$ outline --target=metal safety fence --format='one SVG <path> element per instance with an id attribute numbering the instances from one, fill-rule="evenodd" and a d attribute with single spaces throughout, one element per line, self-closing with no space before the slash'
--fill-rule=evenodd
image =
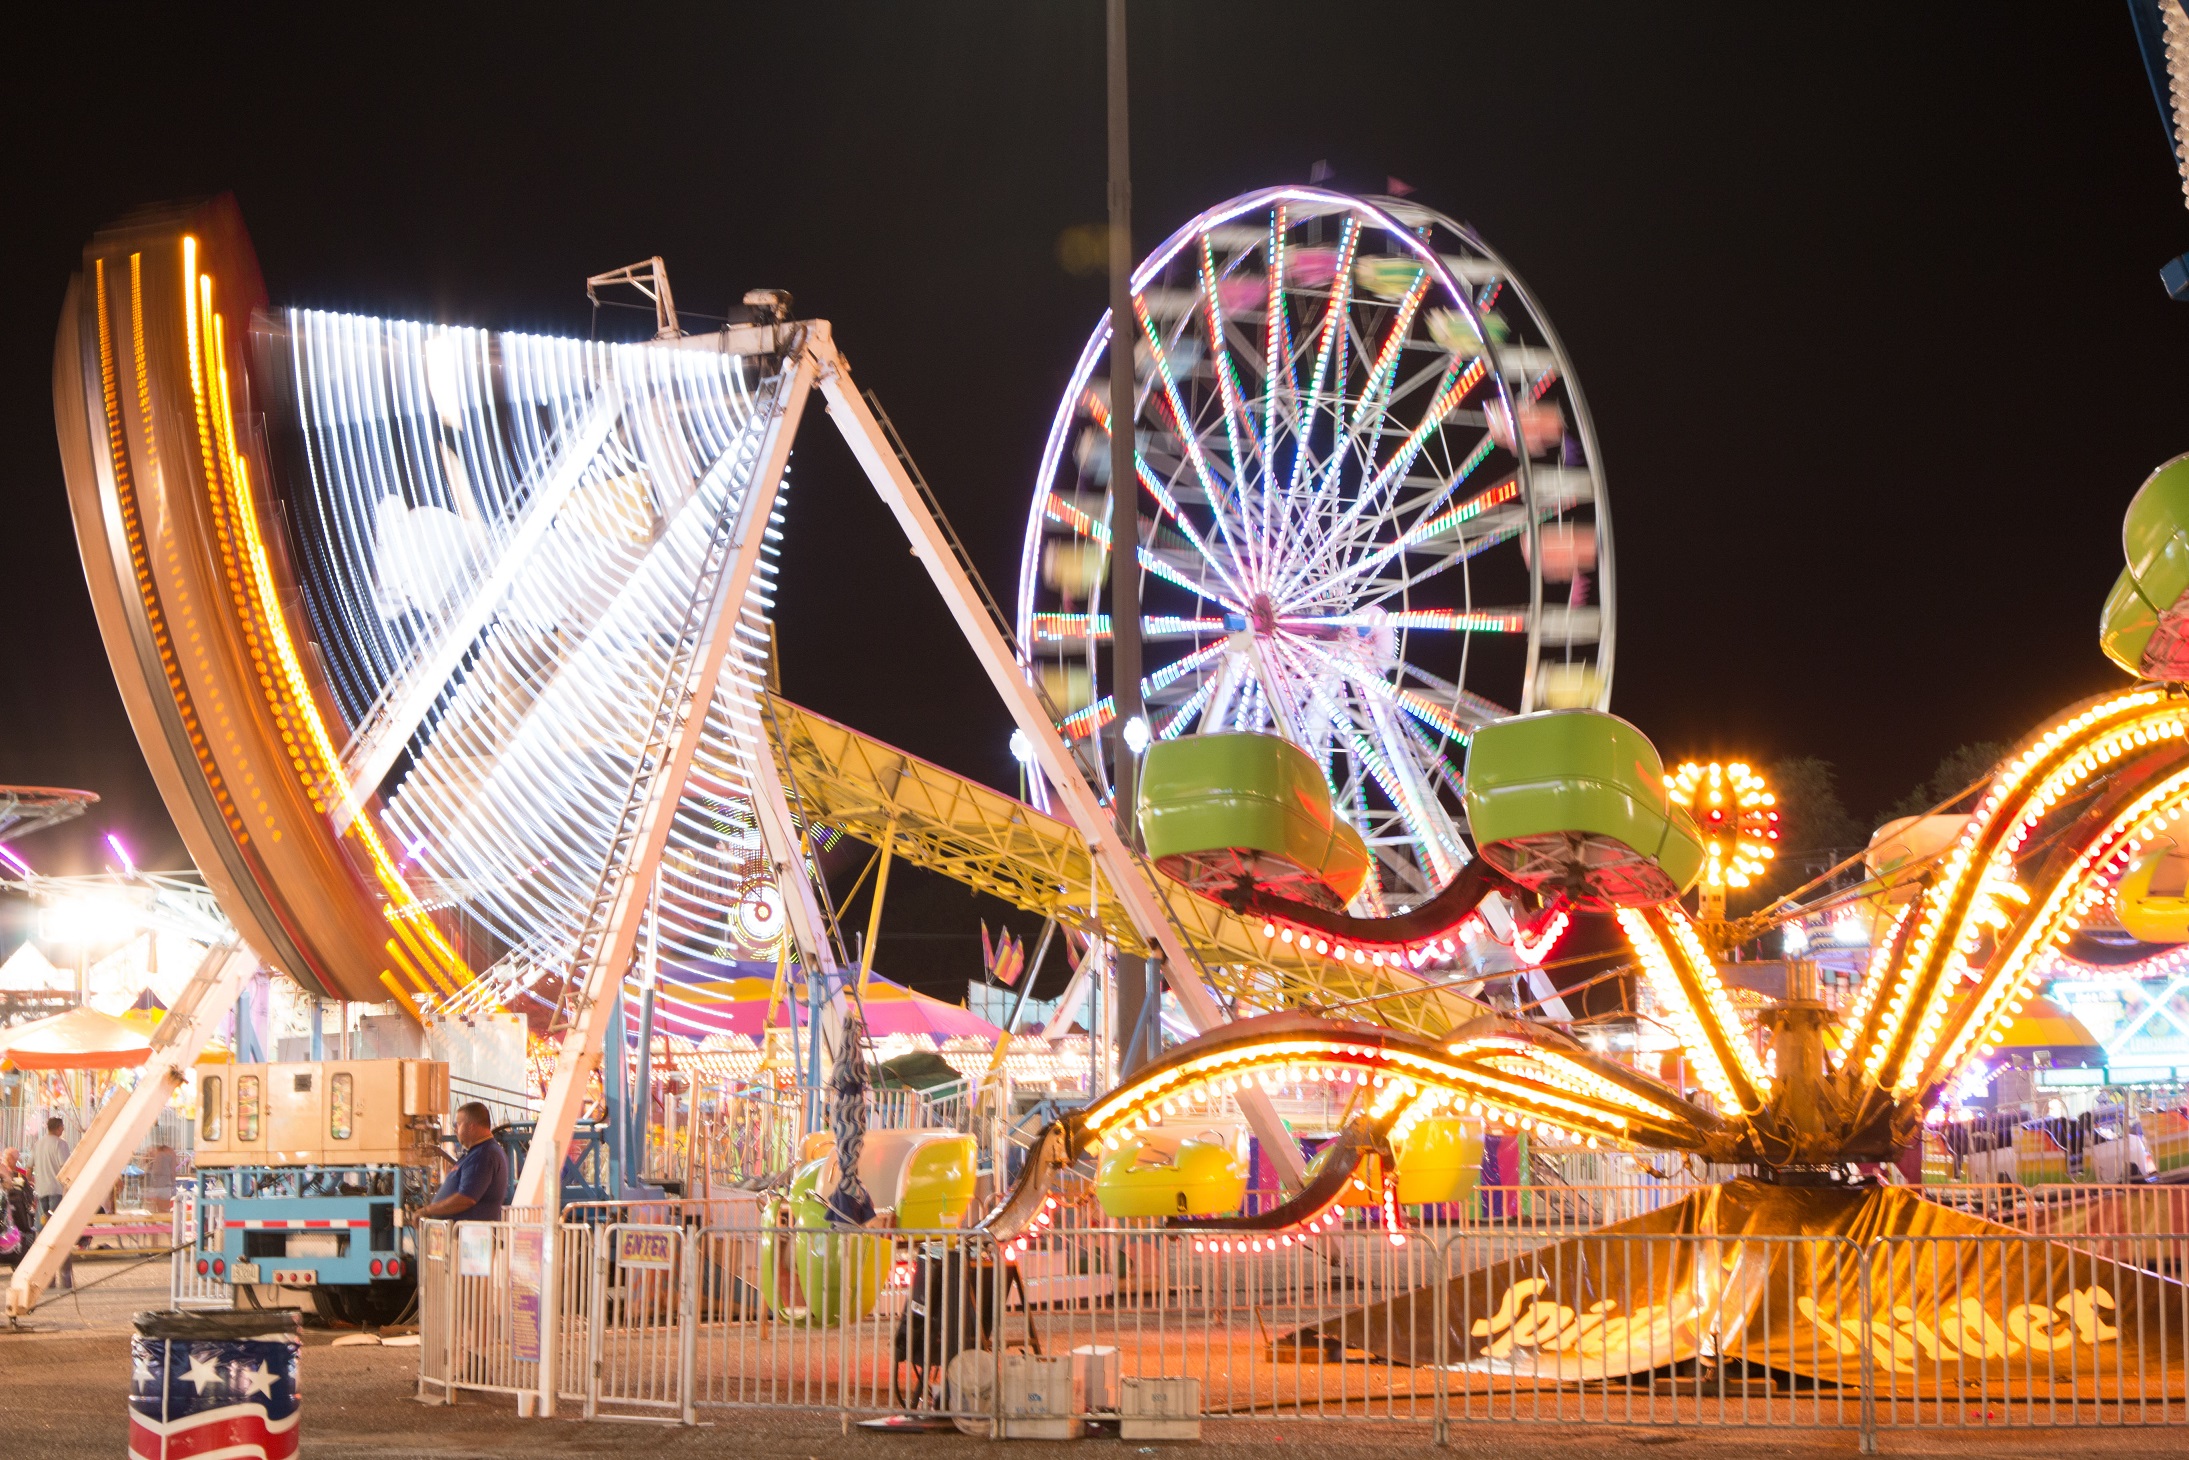
<path id="1" fill-rule="evenodd" d="M 177 1182 L 169 1235 L 170 1307 L 172 1311 L 225 1308 L 232 1305 L 232 1290 L 225 1279 L 196 1271 L 199 1183 L 195 1177 Z"/>
<path id="2" fill-rule="evenodd" d="M 550 1243 L 540 1227 L 428 1224 L 421 1245 L 421 1394 L 450 1400 L 467 1388 L 595 1417 L 692 1423 L 712 1413 L 770 1407 L 855 1416 L 924 1410 L 972 1433 L 1064 1437 L 1159 1389 L 1170 1414 L 1239 1421 L 1368 1419 L 1428 1426 L 1440 1440 L 1465 1423 L 1849 1429 L 1872 1449 L 1881 1432 L 1907 1428 L 2189 1424 L 2189 1234 L 2055 1239 L 2032 1235 L 1783 1236 L 1485 1229 L 1397 1234 L 1353 1226 L 1310 1239 L 1171 1230 L 1059 1229 L 1004 1246 L 981 1232 L 827 1231 L 714 1222 L 693 1209 L 666 1221 L 565 1217 Z M 551 1254 L 557 1281 L 543 1289 L 538 1276 Z"/>

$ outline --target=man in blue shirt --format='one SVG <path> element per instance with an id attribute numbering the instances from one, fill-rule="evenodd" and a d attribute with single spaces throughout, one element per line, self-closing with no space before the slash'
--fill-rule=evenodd
<path id="1" fill-rule="evenodd" d="M 493 1139 L 491 1111 L 482 1102 L 471 1102 L 460 1107 L 455 1116 L 455 1135 L 465 1148 L 462 1157 L 443 1180 L 432 1201 L 418 1210 L 420 1218 L 491 1222 L 501 1220 L 509 1179 L 507 1157 L 498 1141 Z"/>

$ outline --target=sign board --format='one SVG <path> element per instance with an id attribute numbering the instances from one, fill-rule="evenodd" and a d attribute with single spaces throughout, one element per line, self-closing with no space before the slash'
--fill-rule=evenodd
<path id="1" fill-rule="evenodd" d="M 624 1228 L 617 1231 L 615 1256 L 619 1266 L 632 1269 L 652 1269 L 666 1271 L 673 1267 L 676 1232 L 664 1229 L 640 1229 Z"/>
<path id="2" fill-rule="evenodd" d="M 458 1255 L 458 1276 L 463 1277 L 489 1277 L 492 1271 L 494 1227 L 485 1223 L 456 1223 Z"/>
<path id="3" fill-rule="evenodd" d="M 511 1342 L 515 1362 L 537 1364 L 541 1358 L 542 1278 L 545 1242 L 543 1232 L 518 1230 L 511 1233 L 510 1266 L 512 1301 Z"/>

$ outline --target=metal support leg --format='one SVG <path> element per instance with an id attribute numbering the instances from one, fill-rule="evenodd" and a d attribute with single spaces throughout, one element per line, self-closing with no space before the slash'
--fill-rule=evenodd
<path id="1" fill-rule="evenodd" d="M 135 1087 L 125 1098 L 109 1103 L 114 1115 L 79 1148 L 83 1158 L 66 1193 L 15 1270 L 7 1291 L 7 1307 L 11 1317 L 32 1311 L 44 1289 L 60 1271 L 83 1228 L 194 1063 L 248 975 L 258 966 L 255 956 L 240 944 L 230 943 L 210 949 L 159 1026 Z"/>

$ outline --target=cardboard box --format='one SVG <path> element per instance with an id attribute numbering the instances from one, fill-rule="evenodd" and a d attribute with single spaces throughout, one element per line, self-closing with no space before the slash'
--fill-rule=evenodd
<path id="1" fill-rule="evenodd" d="M 1083 1345 L 1072 1350 L 1071 1354 L 1075 1367 L 1074 1382 L 1078 1387 L 1087 1411 L 1097 1413 L 1115 1411 L 1118 1406 L 1118 1387 L 1120 1371 L 1120 1353 L 1116 1347 L 1107 1345 Z"/>
<path id="2" fill-rule="evenodd" d="M 1197 1377 L 1150 1379 L 1128 1377 L 1119 1381 L 1119 1438 L 1123 1440 L 1199 1440 L 1201 1435 L 1201 1383 Z"/>
<path id="3" fill-rule="evenodd" d="M 1002 1358 L 1002 1436 L 1008 1439 L 1077 1439 L 1083 1434 L 1084 1397 L 1077 1382 L 1080 1365 L 1070 1356 L 1044 1357 L 1009 1353 Z"/>

